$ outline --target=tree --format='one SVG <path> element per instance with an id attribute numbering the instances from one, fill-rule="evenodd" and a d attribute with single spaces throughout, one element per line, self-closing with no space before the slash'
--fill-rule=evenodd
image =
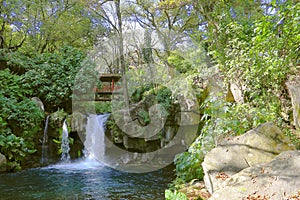
<path id="1" fill-rule="evenodd" d="M 182 42 L 183 33 L 190 34 L 192 30 L 196 30 L 199 24 L 197 15 L 196 17 L 193 7 L 190 1 L 150 1 L 138 0 L 136 1 L 129 1 L 128 17 L 133 21 L 139 23 L 141 27 L 157 32 L 160 38 L 163 43 L 165 52 L 169 55 L 172 49 L 176 48 L 176 44 Z"/>
<path id="2" fill-rule="evenodd" d="M 245 98 L 243 103 L 229 102 L 221 96 L 217 98 L 210 94 L 202 104 L 203 122 L 200 135 L 190 147 L 188 151 L 177 156 L 175 160 L 177 177 L 176 183 L 182 181 L 187 182 L 193 179 L 202 177 L 203 173 L 199 167 L 204 158 L 205 154 L 217 145 L 218 139 L 222 140 L 229 135 L 240 135 L 262 123 L 271 121 L 280 127 L 291 136 L 292 141 L 298 146 L 299 142 L 297 135 L 292 135 L 290 115 L 291 107 L 285 84 L 287 79 L 299 74 L 299 48 L 300 44 L 299 13 L 300 5 L 298 1 L 291 0 L 281 1 L 222 1 L 216 0 L 212 1 L 198 0 L 193 3 L 196 12 L 203 24 L 196 35 L 200 44 L 204 44 L 218 71 L 220 79 L 224 78 L 226 84 L 231 82 L 240 85 Z M 175 57 L 169 61 L 182 66 L 181 60 Z"/>
<path id="3" fill-rule="evenodd" d="M 152 1 L 138 0 L 136 1 L 128 1 L 127 9 L 127 13 L 126 17 L 132 21 L 138 23 L 142 27 L 148 32 L 154 33 L 158 36 L 159 42 L 163 44 L 163 49 L 158 50 L 153 48 L 154 51 L 164 64 L 169 67 L 169 74 L 174 77 L 174 67 L 169 63 L 167 58 L 171 55 L 171 52 L 178 48 L 178 45 L 190 40 L 193 33 L 200 25 L 198 17 L 194 11 L 194 8 L 191 1 L 187 0 L 177 1 L 170 0 L 164 1 Z"/>
<path id="4" fill-rule="evenodd" d="M 12 0 L 14 1 L 2 1 L 0 8 L 0 28 L 0 48 L 15 49 L 21 48 L 25 52 L 51 52 L 64 46 L 71 45 L 83 49 L 90 47 L 93 43 L 95 38 L 95 34 L 103 33 L 105 29 L 101 25 L 96 28 L 93 25 L 100 22 L 93 18 L 86 9 L 83 1 L 79 0 L 53 1 L 26 0 L 18 1 Z"/>
<path id="5" fill-rule="evenodd" d="M 122 74 L 123 88 L 123 92 L 126 109 L 127 108 L 129 107 L 129 101 L 127 85 L 126 74 L 126 68 L 124 52 L 123 33 L 123 22 L 121 6 L 121 1 L 119 0 L 106 0 L 108 1 L 98 2 L 92 2 L 90 5 L 90 9 L 97 15 L 105 20 L 106 22 L 117 36 L 118 59 Z"/>
<path id="6" fill-rule="evenodd" d="M 0 48 L 3 49 L 3 48 L 10 49 L 15 49 L 20 48 L 23 44 L 26 38 L 27 25 L 28 25 L 24 19 L 26 19 L 26 15 L 24 13 L 22 9 L 30 2 L 28 1 L 9 1 L 9 2 L 2 0 L 0 6 Z"/>

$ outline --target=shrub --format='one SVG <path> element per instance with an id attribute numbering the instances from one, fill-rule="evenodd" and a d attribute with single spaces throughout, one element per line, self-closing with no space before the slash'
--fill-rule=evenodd
<path id="1" fill-rule="evenodd" d="M 96 77 L 97 75 L 94 70 L 94 64 L 85 59 L 84 53 L 74 48 L 66 47 L 55 53 L 46 53 L 35 55 L 33 58 L 34 64 L 25 74 L 23 81 L 26 87 L 32 90 L 34 96 L 38 96 L 45 104 L 46 110 L 53 111 L 60 107 L 67 111 L 70 111 L 73 94 L 73 89 L 80 93 L 88 92 L 92 93 L 93 84 L 96 84 Z M 77 84 L 80 83 L 79 85 L 75 85 L 77 79 Z"/>
<path id="2" fill-rule="evenodd" d="M 34 142 L 37 138 L 37 134 L 40 129 L 40 126 L 43 119 L 43 114 L 35 104 L 33 101 L 29 100 L 26 96 L 32 92 L 25 88 L 20 84 L 21 76 L 11 74 L 9 69 L 0 70 L 0 103 L 1 101 L 0 108 L 1 111 L 0 116 L 0 152 L 4 154 L 9 161 L 9 166 L 13 169 L 20 169 L 21 162 L 26 155 L 30 154 L 35 152 L 34 146 Z"/>

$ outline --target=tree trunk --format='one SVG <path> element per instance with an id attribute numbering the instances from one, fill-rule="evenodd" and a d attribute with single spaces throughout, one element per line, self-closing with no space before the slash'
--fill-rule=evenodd
<path id="1" fill-rule="evenodd" d="M 123 93 L 124 97 L 125 105 L 128 110 L 129 106 L 129 101 L 127 84 L 126 73 L 126 68 L 124 54 L 123 33 L 122 35 L 122 19 L 120 5 L 120 0 L 115 0 L 116 11 L 117 13 L 118 24 L 119 42 L 118 41 L 119 55 L 122 74 L 123 88 Z"/>

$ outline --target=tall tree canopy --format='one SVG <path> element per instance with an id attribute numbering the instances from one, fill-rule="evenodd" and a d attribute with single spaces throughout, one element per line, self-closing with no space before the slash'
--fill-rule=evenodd
<path id="1" fill-rule="evenodd" d="M 27 52 L 43 52 L 47 51 L 51 52 L 64 46 L 69 45 L 83 49 L 92 46 L 97 36 L 104 32 L 104 28 L 101 24 L 101 19 L 94 18 L 85 7 L 85 2 L 80 0 L 51 1 L 29 0 L 21 0 L 23 1 L 14 0 L 10 1 L 2 0 L 0 6 L 0 48 L 12 49 L 16 49 L 20 48 Z"/>

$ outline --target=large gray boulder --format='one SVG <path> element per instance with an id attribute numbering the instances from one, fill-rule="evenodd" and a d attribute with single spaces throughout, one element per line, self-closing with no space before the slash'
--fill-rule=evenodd
<path id="1" fill-rule="evenodd" d="M 42 100 L 37 97 L 32 97 L 31 99 L 42 112 L 44 112 L 45 111 L 43 102 L 41 101 Z"/>
<path id="2" fill-rule="evenodd" d="M 224 200 L 261 199 L 276 200 L 291 199 L 300 199 L 299 195 L 298 194 L 300 186 L 300 151 L 288 151 L 282 153 L 276 157 L 268 163 L 261 164 L 245 169 L 229 178 L 226 179 L 222 185 L 218 190 L 214 192 L 209 200 Z M 297 198 L 293 196 L 298 196 Z"/>
<path id="3" fill-rule="evenodd" d="M 6 165 L 7 161 L 5 156 L 4 155 L 0 153 L 0 172 L 6 171 Z"/>
<path id="4" fill-rule="evenodd" d="M 226 179 L 244 169 L 255 165 L 259 163 L 266 163 L 270 161 L 281 152 L 289 150 L 295 150 L 295 148 L 284 134 L 280 130 L 280 129 L 271 123 L 265 123 L 250 131 L 240 136 L 227 139 L 217 147 L 213 149 L 206 155 L 202 166 L 205 174 L 204 179 L 206 187 L 211 194 L 218 190 Z"/>

